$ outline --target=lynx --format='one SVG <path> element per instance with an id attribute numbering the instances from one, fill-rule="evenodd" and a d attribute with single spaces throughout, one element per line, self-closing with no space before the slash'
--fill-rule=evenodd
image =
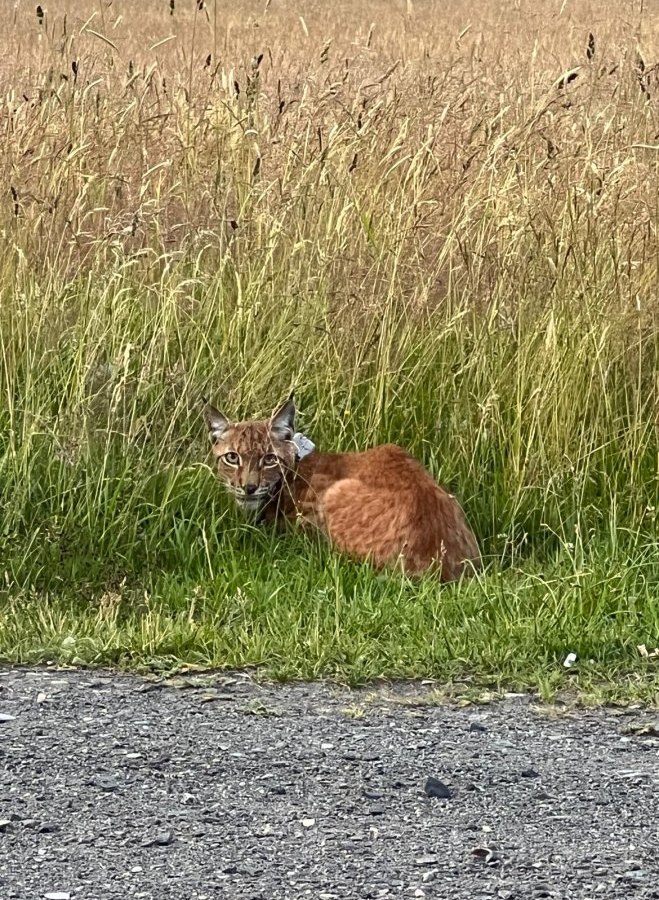
<path id="1" fill-rule="evenodd" d="M 295 406 L 292 397 L 269 419 L 233 423 L 213 406 L 207 404 L 205 412 L 218 474 L 241 509 L 256 520 L 272 523 L 293 518 L 317 528 L 341 551 L 357 559 L 370 561 L 377 569 L 400 561 L 408 574 L 419 574 L 429 569 L 436 569 L 442 581 L 452 581 L 481 564 L 477 542 L 455 497 L 438 485 L 422 465 L 401 448 L 392 444 L 378 446 L 363 452 L 333 453 L 310 452 L 306 456 L 295 433 Z"/>

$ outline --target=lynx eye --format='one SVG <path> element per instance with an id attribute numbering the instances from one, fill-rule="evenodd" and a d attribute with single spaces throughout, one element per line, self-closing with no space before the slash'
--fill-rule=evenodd
<path id="1" fill-rule="evenodd" d="M 231 466 L 238 466 L 240 462 L 240 458 L 239 454 L 233 451 L 229 451 L 222 456 L 222 460 L 227 464 Z"/>
<path id="2" fill-rule="evenodd" d="M 268 453 L 263 456 L 262 460 L 264 467 L 271 467 L 277 465 L 279 461 L 276 455 L 272 453 Z"/>

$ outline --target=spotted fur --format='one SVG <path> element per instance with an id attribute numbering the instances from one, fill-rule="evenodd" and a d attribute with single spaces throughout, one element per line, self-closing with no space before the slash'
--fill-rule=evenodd
<path id="1" fill-rule="evenodd" d="M 299 460 L 293 439 L 295 408 L 291 399 L 271 419 L 233 423 L 211 405 L 205 409 L 218 475 L 244 511 L 265 522 L 296 519 L 320 529 L 338 549 L 357 559 L 367 559 L 378 568 L 401 562 L 408 574 L 419 574 L 431 568 L 438 569 L 441 581 L 451 581 L 481 565 L 477 541 L 456 498 L 436 483 L 420 463 L 397 445 L 387 444 L 359 453 L 313 453 Z"/>

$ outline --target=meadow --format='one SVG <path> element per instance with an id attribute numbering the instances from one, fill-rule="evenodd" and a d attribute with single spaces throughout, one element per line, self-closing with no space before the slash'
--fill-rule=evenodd
<path id="1" fill-rule="evenodd" d="M 0 577 L 0 659 L 12 663 L 106 664 L 145 671 L 250 666 L 273 678 L 332 678 L 352 683 L 385 677 L 436 679 L 450 695 L 530 689 L 548 698 L 567 690 L 585 702 L 659 701 L 659 332 L 659 6 L 654 2 L 462 0 L 458 2 L 226 0 L 54 0 L 38 5 L 17 0 L 4 13 L 0 43 Z M 485 573 L 456 587 L 441 587 L 431 578 L 412 581 L 337 557 L 314 536 L 277 537 L 243 522 L 213 480 L 201 412 L 202 395 L 236 418 L 268 413 L 295 388 L 301 427 L 323 449 L 358 449 L 389 439 L 410 448 L 460 497 L 487 557 Z"/>

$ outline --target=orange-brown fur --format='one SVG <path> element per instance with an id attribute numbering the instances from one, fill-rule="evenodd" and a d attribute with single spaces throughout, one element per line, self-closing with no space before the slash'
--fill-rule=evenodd
<path id="1" fill-rule="evenodd" d="M 436 483 L 422 465 L 397 445 L 387 444 L 359 453 L 313 453 L 298 460 L 293 440 L 295 406 L 290 401 L 269 420 L 231 423 L 213 407 L 208 407 L 206 414 L 220 477 L 228 486 L 240 504 L 265 521 L 298 519 L 321 530 L 338 549 L 358 559 L 369 559 L 377 568 L 400 561 L 408 573 L 417 574 L 437 566 L 442 581 L 451 581 L 480 564 L 478 545 L 456 498 Z M 241 463 L 235 464 L 232 454 L 238 454 Z M 226 463 L 227 453 L 233 464 Z"/>

